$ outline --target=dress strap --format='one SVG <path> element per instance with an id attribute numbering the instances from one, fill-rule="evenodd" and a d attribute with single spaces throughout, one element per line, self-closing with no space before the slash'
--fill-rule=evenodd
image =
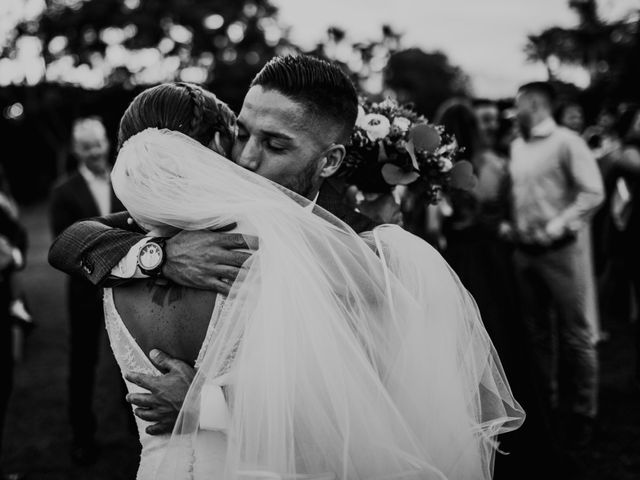
<path id="1" fill-rule="evenodd" d="M 212 339 L 218 321 L 226 300 L 225 296 L 218 294 L 216 298 L 214 306 L 206 333 L 205 338 L 199 351 L 198 356 L 195 362 L 195 368 L 198 369 L 204 359 L 208 347 Z"/>

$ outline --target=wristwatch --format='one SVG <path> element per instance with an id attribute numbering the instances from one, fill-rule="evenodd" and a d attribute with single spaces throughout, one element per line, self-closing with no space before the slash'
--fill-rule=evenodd
<path id="1" fill-rule="evenodd" d="M 166 255 L 165 254 L 165 245 L 166 239 L 161 237 L 152 238 L 138 251 L 137 264 L 142 273 L 150 277 L 157 277 L 161 276 L 162 270 Z"/>

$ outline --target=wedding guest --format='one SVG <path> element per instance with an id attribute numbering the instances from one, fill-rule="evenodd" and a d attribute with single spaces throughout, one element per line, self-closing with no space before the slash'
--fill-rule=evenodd
<path id="1" fill-rule="evenodd" d="M 627 109 L 622 114 L 616 128 L 622 141 L 621 153 L 615 158 L 613 168 L 616 178 L 616 186 L 610 203 L 607 242 L 607 251 L 610 261 L 610 273 L 620 280 L 626 280 L 631 287 L 631 293 L 636 305 L 640 305 L 640 253 L 638 249 L 640 242 L 640 107 L 636 106 Z M 635 340 L 636 352 L 636 361 L 634 375 L 635 382 L 640 388 L 640 318 L 633 318 L 636 324 L 637 331 Z M 627 303 L 629 289 L 625 288 Z"/>
<path id="2" fill-rule="evenodd" d="M 478 113 L 465 100 L 452 100 L 444 104 L 434 117 L 435 123 L 442 125 L 448 133 L 454 134 L 462 150 L 458 159 L 472 162 L 478 185 L 471 191 L 453 191 L 449 196 L 451 214 L 430 223 L 441 223 L 444 237 L 438 244 L 445 245 L 443 255 L 476 300 L 484 324 L 499 354 L 513 390 L 527 413 L 527 420 L 522 428 L 501 440 L 504 449 L 510 454 L 496 458 L 496 478 L 539 478 L 542 472 L 538 470 L 531 452 L 550 447 L 542 426 L 538 400 L 528 380 L 532 373 L 531 352 L 518 303 L 510 247 L 499 236 L 499 226 L 509 212 L 509 184 L 507 163 L 489 148 L 478 118 Z M 528 465 L 527 472 L 522 472 L 522 465 Z M 431 212 L 443 210 L 431 208 Z"/>
<path id="3" fill-rule="evenodd" d="M 521 290 L 522 305 L 537 360 L 538 383 L 552 418 L 566 419 L 566 446 L 578 448 L 586 446 L 591 439 L 597 413 L 598 375 L 598 361 L 591 315 L 594 308 L 594 293 L 588 284 L 592 275 L 584 254 L 588 246 L 588 221 L 604 198 L 602 180 L 594 157 L 584 141 L 574 132 L 557 125 L 552 116 L 555 92 L 547 82 L 533 82 L 520 87 L 516 99 L 517 114 L 523 136 L 512 143 L 510 169 L 512 180 L 514 231 L 518 246 L 515 255 L 516 270 Z M 554 336 L 558 339 L 560 355 L 553 347 Z M 556 373 L 556 363 L 561 373 Z"/>
<path id="4" fill-rule="evenodd" d="M 488 99 L 477 99 L 473 101 L 474 111 L 477 119 L 480 137 L 481 140 L 484 147 L 489 150 L 495 150 L 498 138 L 498 133 L 500 126 L 500 112 L 497 103 Z"/>
<path id="5" fill-rule="evenodd" d="M 495 342 L 502 333 L 501 323 L 512 323 L 514 314 L 513 295 L 503 295 L 504 291 L 512 286 L 508 273 L 508 263 L 502 243 L 498 240 L 498 229 L 507 212 L 508 175 L 506 162 L 487 148 L 476 116 L 470 105 L 465 100 L 454 100 L 445 103 L 435 115 L 435 122 L 442 125 L 447 132 L 454 135 L 461 150 L 458 160 L 468 160 L 472 165 L 478 182 L 472 191 L 454 190 L 447 196 L 451 208 L 450 215 L 441 217 L 442 233 L 446 240 L 445 256 L 478 303 L 488 330 Z M 501 273 L 491 278 L 501 280 L 499 286 L 487 281 L 487 272 L 497 270 Z"/>
<path id="6" fill-rule="evenodd" d="M 583 133 L 584 127 L 584 114 L 582 106 L 575 102 L 569 102 L 564 104 L 559 108 L 556 116 L 559 124 L 579 134 Z"/>
<path id="7" fill-rule="evenodd" d="M 500 113 L 499 124 L 497 132 L 497 140 L 495 146 L 496 153 L 505 158 L 509 158 L 511 142 L 520 135 L 518 123 L 516 117 L 516 112 L 512 105 L 510 105 L 502 109 Z"/>
<path id="8" fill-rule="evenodd" d="M 3 385 L 0 389 L 0 455 L 2 451 L 2 440 L 4 428 L 4 423 L 13 383 L 14 364 L 13 351 L 13 322 L 11 318 L 10 309 L 12 298 L 12 276 L 14 272 L 24 267 L 24 263 L 27 237 L 24 229 L 19 222 L 17 215 L 13 208 L 7 208 L 8 205 L 14 205 L 4 194 L 0 193 L 0 341 L 0 381 Z M 17 474 L 6 474 L 0 467 L 0 479 L 15 479 L 22 478 Z"/>
<path id="9" fill-rule="evenodd" d="M 595 124 L 586 128 L 582 135 L 596 158 L 603 179 L 605 190 L 605 202 L 593 217 L 591 230 L 592 234 L 594 268 L 597 280 L 599 309 L 601 319 L 605 320 L 626 315 L 629 305 L 628 299 L 629 279 L 624 277 L 621 273 L 615 271 L 615 262 L 610 262 L 610 253 L 607 247 L 611 217 L 611 201 L 618 184 L 623 181 L 614 167 L 622 151 L 622 144 L 615 127 L 618 122 L 617 109 L 610 106 L 605 106 L 600 110 Z M 624 291 L 628 295 L 619 295 Z M 603 334 L 608 337 L 608 332 Z"/>
<path id="10" fill-rule="evenodd" d="M 70 327 L 69 415 L 72 429 L 72 441 L 71 454 L 73 461 L 79 464 L 92 464 L 97 458 L 97 446 L 95 441 L 96 419 L 92 406 L 95 376 L 98 358 L 100 332 L 104 329 L 101 290 L 89 281 L 79 277 L 68 277 L 68 303 Z M 109 145 L 105 128 L 99 119 L 93 118 L 82 118 L 74 123 L 72 135 L 72 151 L 78 162 L 77 171 L 57 184 L 52 193 L 50 216 L 54 238 L 72 224 L 80 220 L 104 215 L 124 209 L 112 190 L 109 178 L 110 167 L 108 163 Z"/>

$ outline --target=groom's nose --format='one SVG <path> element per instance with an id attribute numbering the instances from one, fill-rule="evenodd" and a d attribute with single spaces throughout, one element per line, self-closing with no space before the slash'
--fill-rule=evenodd
<path id="1" fill-rule="evenodd" d="M 256 171 L 260 164 L 261 154 L 262 154 L 259 142 L 252 141 L 251 138 L 242 148 L 237 157 L 236 162 L 239 165 L 244 168 L 252 171 Z"/>

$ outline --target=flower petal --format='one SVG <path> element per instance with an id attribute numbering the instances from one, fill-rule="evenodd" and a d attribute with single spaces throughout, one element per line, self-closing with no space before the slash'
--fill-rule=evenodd
<path id="1" fill-rule="evenodd" d="M 454 164 L 451 170 L 450 187 L 467 191 L 473 190 L 477 184 L 477 178 L 473 171 L 473 167 L 471 163 L 465 160 L 460 160 Z"/>
<path id="2" fill-rule="evenodd" d="M 435 152 L 437 148 L 441 145 L 441 137 L 437 130 L 433 126 L 425 124 L 420 124 L 413 127 L 410 132 L 410 137 L 417 149 L 424 150 L 431 152 Z"/>
<path id="3" fill-rule="evenodd" d="M 391 163 L 387 163 L 382 167 L 381 172 L 383 177 L 385 181 L 391 185 L 407 185 L 417 180 L 420 176 L 420 174 L 414 171 L 407 171 Z"/>

